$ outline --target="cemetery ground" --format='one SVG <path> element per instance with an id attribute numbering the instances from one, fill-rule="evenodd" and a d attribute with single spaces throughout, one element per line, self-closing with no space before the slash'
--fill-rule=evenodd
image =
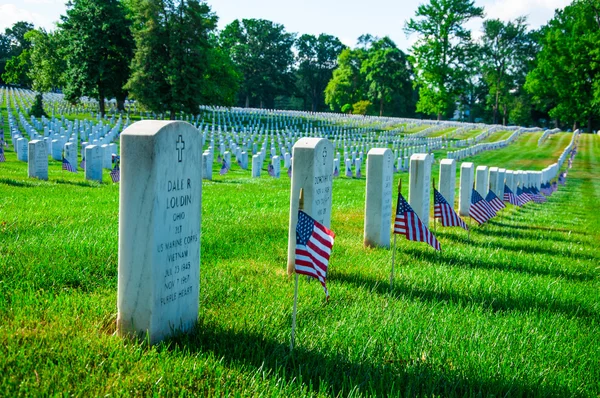
<path id="1" fill-rule="evenodd" d="M 394 395 L 461 396 L 597 396 L 600 392 L 600 137 L 584 134 L 579 137 L 578 152 L 566 182 L 545 204 L 530 203 L 519 209 L 510 206 L 484 226 L 471 226 L 470 241 L 462 228 L 434 228 L 443 248 L 440 254 L 425 244 L 397 239 L 395 281 L 390 287 L 391 250 L 363 248 L 365 179 L 334 179 L 331 229 L 337 234 L 327 277 L 331 298 L 327 304 L 319 282 L 300 279 L 296 347 L 290 352 L 290 329 L 294 282 L 286 273 L 290 181 L 284 172 L 279 180 L 265 174 L 256 180 L 234 165 L 229 173 L 220 177 L 215 163 L 213 181 L 203 183 L 200 302 L 198 326 L 191 334 L 179 336 L 153 346 L 116 337 L 119 185 L 111 183 L 106 169 L 102 184 L 84 181 L 82 173 L 62 172 L 60 162 L 50 160 L 49 181 L 27 179 L 27 163 L 17 162 L 15 153 L 7 149 L 7 162 L 0 165 L 0 394 L 4 396 L 68 393 L 74 395 L 196 395 L 349 396 Z M 555 134 L 538 148 L 539 133 L 526 133 L 508 147 L 464 159 L 479 165 L 540 169 L 554 162 L 569 142 L 571 134 Z M 399 173 L 394 180 L 402 179 L 405 197 L 408 189 L 408 173 Z M 432 169 L 436 182 L 439 165 Z"/>

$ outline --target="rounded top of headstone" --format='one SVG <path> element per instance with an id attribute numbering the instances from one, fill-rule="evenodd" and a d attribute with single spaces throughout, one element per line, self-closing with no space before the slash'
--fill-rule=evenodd
<path id="1" fill-rule="evenodd" d="M 501 173 L 505 173 L 507 170 L 503 168 L 499 168 L 498 171 Z"/>
<path id="2" fill-rule="evenodd" d="M 322 141 L 327 141 L 327 139 L 323 138 L 302 137 L 294 145 L 294 147 L 301 148 L 314 148 Z"/>
<path id="3" fill-rule="evenodd" d="M 461 164 L 461 168 L 472 168 L 474 165 L 474 163 L 470 162 L 464 162 L 462 163 Z"/>
<path id="4" fill-rule="evenodd" d="M 495 172 L 499 171 L 499 168 L 497 167 L 490 167 L 489 170 L 491 172 Z"/>
<path id="5" fill-rule="evenodd" d="M 142 120 L 134 123 L 125 129 L 121 134 L 121 136 L 125 135 L 132 136 L 151 136 L 156 134 L 163 129 L 167 127 L 171 128 L 175 128 L 180 127 L 190 128 L 197 131 L 190 123 L 181 121 L 171 121 L 149 120 Z"/>
<path id="6" fill-rule="evenodd" d="M 426 153 L 414 153 L 410 158 L 411 162 L 413 160 L 427 160 L 430 155 Z"/>
<path id="7" fill-rule="evenodd" d="M 453 159 L 442 159 L 440 162 L 440 164 L 445 165 L 451 165 L 455 163 L 455 160 Z"/>
<path id="8" fill-rule="evenodd" d="M 384 155 L 389 152 L 390 154 L 391 152 L 392 151 L 388 148 L 373 148 L 368 151 L 367 156 L 372 155 Z"/>
<path id="9" fill-rule="evenodd" d="M 484 171 L 488 169 L 488 167 L 486 166 L 477 166 L 476 170 L 478 171 L 480 170 Z"/>

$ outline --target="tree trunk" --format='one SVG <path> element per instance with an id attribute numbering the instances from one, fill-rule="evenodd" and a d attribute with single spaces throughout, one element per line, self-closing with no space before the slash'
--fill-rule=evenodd
<path id="1" fill-rule="evenodd" d="M 576 120 L 573 125 L 573 130 L 572 128 L 573 133 L 577 128 L 577 126 L 578 124 Z"/>
<path id="2" fill-rule="evenodd" d="M 384 101 L 382 96 L 380 99 L 380 107 L 379 116 L 382 117 L 384 106 Z"/>
<path id="3" fill-rule="evenodd" d="M 437 120 L 440 121 L 441 121 L 442 113 L 440 112 L 438 112 L 437 116 Z"/>
<path id="4" fill-rule="evenodd" d="M 506 126 L 507 120 L 507 106 L 505 103 L 503 106 L 503 125 Z"/>
<path id="5" fill-rule="evenodd" d="M 247 93 L 245 100 L 245 108 L 249 108 L 249 104 L 250 100 L 249 101 L 249 96 Z"/>
<path id="6" fill-rule="evenodd" d="M 105 103 L 104 99 L 105 99 L 103 94 L 99 94 L 99 109 L 101 117 L 102 118 L 104 118 L 105 114 Z"/>
<path id="7" fill-rule="evenodd" d="M 559 123 L 558 119 L 555 119 L 554 122 L 554 128 L 559 128 Z"/>
<path id="8" fill-rule="evenodd" d="M 125 110 L 125 102 L 124 104 L 125 99 L 123 98 L 117 98 L 117 108 L 119 111 L 124 112 Z"/>

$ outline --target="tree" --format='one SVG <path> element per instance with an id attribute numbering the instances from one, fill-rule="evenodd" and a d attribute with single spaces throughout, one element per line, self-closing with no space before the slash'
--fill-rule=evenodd
<path id="1" fill-rule="evenodd" d="M 30 66 L 28 74 L 32 82 L 32 89 L 41 93 L 50 91 L 55 88 L 63 86 L 63 74 L 66 64 L 63 58 L 59 56 L 61 44 L 60 42 L 59 31 L 47 33 L 44 29 L 34 30 L 28 32 L 26 35 L 27 40 L 33 45 L 30 50 Z"/>
<path id="2" fill-rule="evenodd" d="M 600 23 L 598 0 L 578 0 L 561 10 L 557 10 L 554 17 L 540 31 L 540 50 L 537 56 L 536 65 L 527 76 L 525 88 L 532 96 L 539 109 L 546 109 L 551 117 L 557 121 L 573 123 L 573 129 L 577 128 L 579 123 L 587 121 L 590 129 L 594 117 L 598 115 L 600 94 L 599 86 L 600 56 L 598 49 L 600 45 Z"/>
<path id="3" fill-rule="evenodd" d="M 127 94 L 123 87 L 129 76 L 129 63 L 132 57 L 133 49 L 133 40 L 130 27 L 131 23 L 126 17 L 126 11 L 121 2 L 117 0 L 75 0 L 67 2 L 67 16 L 61 16 L 62 41 L 61 52 L 66 61 L 65 84 L 64 91 L 66 98 L 72 102 L 77 102 L 82 95 L 98 98 L 100 115 L 105 115 L 105 98 L 116 97 L 119 109 L 123 110 L 123 104 Z"/>
<path id="4" fill-rule="evenodd" d="M 461 86 L 465 79 L 465 73 L 464 62 L 468 54 L 466 50 L 471 42 L 470 31 L 464 28 L 464 24 L 473 18 L 483 17 L 483 8 L 475 7 L 472 0 L 430 0 L 430 4 L 422 4 L 418 7 L 415 18 L 408 21 L 405 26 L 405 31 L 408 35 L 415 33 L 419 34 L 419 38 L 412 48 L 412 61 L 415 72 L 415 84 L 419 91 L 419 100 L 417 104 L 417 111 L 429 114 L 435 114 L 439 119 L 449 108 L 453 107 L 460 94 Z"/>
<path id="5" fill-rule="evenodd" d="M 351 106 L 361 100 L 366 99 L 366 92 L 364 79 L 360 72 L 364 51 L 359 49 L 353 50 L 347 48 L 343 50 L 338 58 L 338 66 L 333 72 L 332 78 L 328 83 L 325 90 L 325 101 L 332 111 L 341 111 L 345 112 L 351 109 Z"/>
<path id="6" fill-rule="evenodd" d="M 216 47 L 216 39 L 210 35 L 216 30 L 217 18 L 206 3 L 198 0 L 146 0 L 137 2 L 135 9 L 134 34 L 136 43 L 135 57 L 132 63 L 132 75 L 127 85 L 134 98 L 155 112 L 168 111 L 172 120 L 177 112 L 197 114 L 201 104 L 232 104 L 237 87 L 237 76 L 231 63 L 223 52 Z"/>
<path id="7" fill-rule="evenodd" d="M 379 103 L 379 116 L 382 116 L 384 111 L 384 104 L 391 102 L 394 93 L 400 91 L 404 97 L 410 97 L 412 94 L 410 78 L 410 69 L 407 57 L 395 44 L 391 39 L 385 37 L 372 42 L 367 49 L 366 56 L 361 66 L 360 71 L 364 76 L 365 81 L 369 98 L 372 103 Z"/>
<path id="8" fill-rule="evenodd" d="M 523 78 L 526 74 L 530 59 L 534 54 L 531 50 L 533 43 L 531 36 L 527 31 L 526 17 L 520 17 L 513 21 L 503 22 L 497 19 L 486 20 L 483 24 L 482 49 L 482 75 L 489 88 L 489 95 L 488 99 L 493 111 L 493 124 L 498 123 L 498 117 L 501 106 L 503 117 L 502 123 L 506 124 L 508 116 L 507 107 L 511 100 L 511 92 L 515 92 L 524 82 Z"/>
<path id="9" fill-rule="evenodd" d="M 311 35 L 305 34 L 296 39 L 295 46 L 298 52 L 297 60 L 298 64 L 297 79 L 297 84 L 298 90 L 302 96 L 310 101 L 311 106 L 310 110 L 314 112 L 321 109 L 324 102 L 323 97 L 323 93 L 337 65 L 337 58 L 341 52 L 345 47 L 338 38 L 330 35 L 321 34 L 317 37 Z"/>
<path id="10" fill-rule="evenodd" d="M 292 92 L 293 84 L 292 66 L 294 61 L 294 56 L 292 49 L 296 35 L 285 32 L 284 26 L 267 20 L 259 19 L 244 19 L 241 21 L 235 20 L 224 28 L 220 35 L 220 41 L 222 48 L 226 50 L 233 61 L 241 76 L 241 81 L 239 95 L 248 108 L 253 100 L 262 108 L 267 104 L 273 104 L 275 96 Z"/>
<path id="11" fill-rule="evenodd" d="M 5 68 L 5 72 L 1 75 L 4 82 L 24 87 L 31 87 L 31 80 L 29 77 L 29 73 L 31 52 L 28 48 L 16 56 L 14 56 L 7 61 Z"/>
<path id="12" fill-rule="evenodd" d="M 4 34 L 0 34 L 0 83 L 10 83 L 2 77 L 6 70 L 6 66 L 11 59 L 14 59 L 11 64 L 8 77 L 11 83 L 16 84 L 27 85 L 28 81 L 26 75 L 27 70 L 28 54 L 20 59 L 17 59 L 22 53 L 30 48 L 30 44 L 25 38 L 25 34 L 34 28 L 33 24 L 23 21 L 18 21 L 10 28 L 6 28 Z"/>

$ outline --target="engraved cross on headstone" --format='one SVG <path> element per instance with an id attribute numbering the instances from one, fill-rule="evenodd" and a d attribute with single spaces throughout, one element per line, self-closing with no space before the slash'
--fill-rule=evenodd
<path id="1" fill-rule="evenodd" d="M 182 138 L 182 135 L 179 135 L 176 144 L 176 149 L 178 152 L 178 162 L 182 162 L 182 153 L 185 148 L 185 143 Z"/>
<path id="2" fill-rule="evenodd" d="M 323 159 L 323 165 L 327 164 L 326 163 L 327 152 L 327 148 L 324 148 L 322 155 Z"/>

